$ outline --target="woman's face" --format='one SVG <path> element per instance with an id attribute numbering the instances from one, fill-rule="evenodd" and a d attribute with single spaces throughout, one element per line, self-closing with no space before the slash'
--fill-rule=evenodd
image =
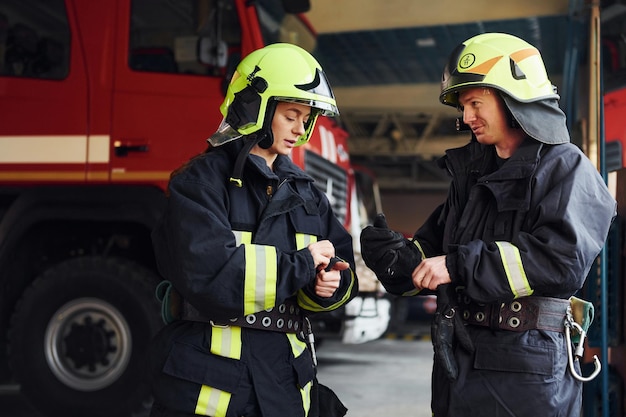
<path id="1" fill-rule="evenodd" d="M 311 110 L 309 106 L 301 104 L 288 102 L 278 102 L 275 111 L 271 126 L 274 140 L 272 145 L 268 150 L 275 154 L 289 155 L 298 139 L 305 133 L 305 125 L 310 116 Z"/>

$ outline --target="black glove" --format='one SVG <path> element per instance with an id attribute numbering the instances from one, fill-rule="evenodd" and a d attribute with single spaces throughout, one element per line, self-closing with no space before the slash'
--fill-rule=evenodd
<path id="1" fill-rule="evenodd" d="M 361 233 L 360 239 L 362 256 L 366 265 L 375 272 L 378 278 L 388 291 L 395 294 L 401 294 L 406 291 L 414 289 L 411 279 L 411 273 L 422 259 L 417 247 L 400 233 L 393 231 L 388 228 L 384 214 L 378 214 L 374 221 L 373 226 L 367 226 Z"/>
<path id="2" fill-rule="evenodd" d="M 455 380 L 458 376 L 458 367 L 454 355 L 454 350 L 456 343 L 469 352 L 474 352 L 474 346 L 466 330 L 458 309 L 458 302 L 455 288 L 450 284 L 444 284 L 437 287 L 437 309 L 433 318 L 431 329 L 431 335 L 435 356 L 435 362 L 444 369 L 447 376 L 450 380 Z"/>

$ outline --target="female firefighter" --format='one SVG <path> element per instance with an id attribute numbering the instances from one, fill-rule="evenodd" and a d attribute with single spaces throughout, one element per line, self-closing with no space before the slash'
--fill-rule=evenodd
<path id="1" fill-rule="evenodd" d="M 435 356 L 432 384 L 432 409 L 434 417 L 553 416 L 579 416 L 581 411 L 581 390 L 580 369 L 568 369 L 568 336 L 565 326 L 570 297 L 580 290 L 597 256 L 603 246 L 616 211 L 616 203 L 591 161 L 571 142 L 562 111 L 538 50 L 523 40 L 507 34 L 487 33 L 466 40 L 454 50 L 444 71 L 440 102 L 458 108 L 472 136 L 468 145 L 447 151 L 439 163 L 452 177 L 447 199 L 438 207 L 410 241 L 387 228 L 382 219 L 362 232 L 362 255 L 391 293 L 411 295 L 421 291 L 437 291 L 438 307 L 431 327 Z"/>
<path id="2" fill-rule="evenodd" d="M 311 401 L 315 375 L 314 356 L 306 342 L 310 330 L 306 316 L 311 313 L 334 310 L 348 302 L 358 292 L 351 237 L 336 218 L 325 195 L 314 186 L 312 178 L 295 165 L 289 157 L 293 147 L 307 144 L 318 116 L 338 114 L 333 93 L 318 62 L 302 48 L 288 44 L 274 44 L 252 52 L 240 62 L 230 83 L 221 110 L 224 118 L 217 132 L 208 139 L 210 145 L 206 152 L 192 159 L 171 176 L 166 214 L 152 235 L 160 271 L 182 297 L 182 317 L 165 327 L 157 337 L 150 360 L 151 380 L 155 401 L 151 416 L 205 415 L 219 417 L 257 417 L 312 416 L 317 405 Z"/>

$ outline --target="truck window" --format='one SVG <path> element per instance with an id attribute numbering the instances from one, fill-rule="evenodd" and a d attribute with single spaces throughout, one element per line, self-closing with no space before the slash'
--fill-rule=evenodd
<path id="1" fill-rule="evenodd" d="M 316 44 L 316 40 L 315 35 L 302 19 L 297 15 L 286 13 L 283 3 L 284 0 L 258 0 L 254 2 L 256 8 L 265 44 L 269 44 L 283 42 L 295 44 L 310 52 L 314 51 Z"/>
<path id="2" fill-rule="evenodd" d="M 221 0 L 133 0 L 131 7 L 130 47 L 129 65 L 132 70 L 166 73 L 212 76 L 224 76 L 226 63 L 219 60 L 221 56 L 239 59 L 241 39 L 241 30 L 234 2 Z M 199 59 L 199 40 L 203 40 L 202 46 L 215 56 L 214 63 L 201 63 Z"/>
<path id="3" fill-rule="evenodd" d="M 44 2 L 35 0 L 4 0 L 2 9 L 0 13 L 0 76 L 9 76 L 48 79 L 63 79 L 67 77 L 69 69 L 70 33 L 65 7 L 64 0 L 48 0 Z"/>

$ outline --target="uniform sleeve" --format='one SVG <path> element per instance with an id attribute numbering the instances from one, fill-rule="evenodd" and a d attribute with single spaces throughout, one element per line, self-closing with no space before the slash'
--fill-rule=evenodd
<path id="1" fill-rule="evenodd" d="M 479 302 L 488 302 L 516 298 L 531 295 L 540 295 L 567 298 L 581 288 L 594 261 L 604 245 L 611 224 L 616 214 L 616 203 L 600 176 L 582 152 L 572 151 L 571 147 L 556 157 L 546 158 L 545 165 L 533 178 L 531 206 L 520 232 L 509 242 L 488 242 L 477 240 L 459 246 L 457 251 L 449 254 L 448 266 L 453 279 L 465 284 L 468 296 Z"/>
<path id="2" fill-rule="evenodd" d="M 153 243 L 159 268 L 163 276 L 172 282 L 181 295 L 203 315 L 213 319 L 228 319 L 268 309 L 282 302 L 310 283 L 315 278 L 313 260 L 308 250 L 284 252 L 273 246 L 245 243 L 246 236 L 234 234 L 228 219 L 229 205 L 227 192 L 214 184 L 198 180 L 199 176 L 178 175 L 170 181 L 168 205 L 163 219 L 153 233 Z"/>
<path id="3" fill-rule="evenodd" d="M 319 203 L 319 211 L 321 220 L 325 230 L 325 236 L 321 236 L 321 240 L 329 240 L 335 248 L 335 255 L 339 258 L 349 263 L 350 267 L 341 272 L 341 282 L 339 287 L 332 297 L 324 298 L 320 297 L 315 294 L 315 279 L 311 282 L 300 291 L 297 298 L 300 306 L 309 311 L 318 312 L 329 311 L 334 310 L 347 303 L 357 295 L 358 291 L 358 282 L 355 270 L 355 264 L 353 248 L 352 237 L 335 216 L 329 203 L 325 195 L 315 189 Z"/>

